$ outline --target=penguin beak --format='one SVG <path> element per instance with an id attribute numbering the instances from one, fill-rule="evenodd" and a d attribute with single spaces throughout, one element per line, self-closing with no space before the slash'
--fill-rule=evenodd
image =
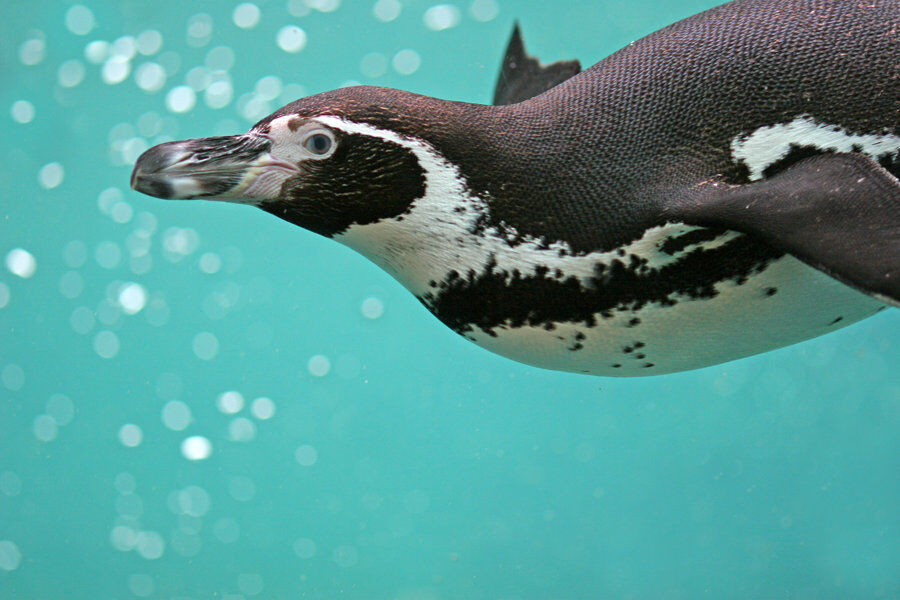
<path id="1" fill-rule="evenodd" d="M 296 171 L 296 166 L 276 162 L 269 153 L 272 143 L 266 136 L 251 132 L 242 135 L 194 139 L 164 143 L 150 148 L 138 158 L 131 176 L 131 189 L 159 198 L 170 199 L 203 198 L 255 203 L 257 199 L 271 199 L 280 192 L 280 184 L 286 177 L 286 172 Z M 273 172 L 280 177 L 275 178 L 264 176 Z"/>

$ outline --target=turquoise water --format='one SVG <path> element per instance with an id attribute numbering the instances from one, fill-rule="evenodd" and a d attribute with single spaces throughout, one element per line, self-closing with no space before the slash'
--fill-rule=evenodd
<path id="1" fill-rule="evenodd" d="M 293 0 L 286 2 L 176 2 L 6 3 L 0 23 L 0 184 L 0 599 L 203 599 L 518 600 L 751 598 L 828 599 L 900 598 L 900 315 L 895 309 L 828 336 L 775 352 L 699 371 L 655 378 L 615 380 L 537 370 L 489 354 L 446 330 L 394 281 L 355 253 L 254 209 L 229 204 L 159 202 L 128 190 L 130 166 L 141 151 L 162 140 L 236 133 L 287 101 L 355 81 L 469 101 L 487 102 L 512 21 L 519 18 L 529 49 L 546 61 L 577 57 L 588 65 L 648 32 L 713 5 L 715 0 L 609 0 L 560 4 L 481 0 L 442 6 L 416 1 Z"/>

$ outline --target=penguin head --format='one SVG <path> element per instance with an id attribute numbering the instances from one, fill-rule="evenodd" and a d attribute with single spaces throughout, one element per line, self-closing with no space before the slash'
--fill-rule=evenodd
<path id="1" fill-rule="evenodd" d="M 426 180 L 436 164 L 445 162 L 438 146 L 445 128 L 459 120 L 456 115 L 447 116 L 447 112 L 458 112 L 463 105 L 391 89 L 357 86 L 306 97 L 277 110 L 240 135 L 167 142 L 149 149 L 136 161 L 131 180 L 132 189 L 166 199 L 209 199 L 253 204 L 295 224 L 331 238 L 355 224 L 364 225 L 386 219 L 400 218 L 426 191 Z"/>

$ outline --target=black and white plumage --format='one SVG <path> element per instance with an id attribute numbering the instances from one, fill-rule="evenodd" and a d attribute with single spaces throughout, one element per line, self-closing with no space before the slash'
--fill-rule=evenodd
<path id="1" fill-rule="evenodd" d="M 649 375 L 701 367 L 794 343 L 863 319 L 900 300 L 900 0 L 737 0 L 659 30 L 582 72 L 574 61 L 542 67 L 526 55 L 517 29 L 513 35 L 492 106 L 445 101 L 391 89 L 357 86 L 307 97 L 283 107 L 242 135 L 162 144 L 147 151 L 135 165 L 133 188 L 163 198 L 213 198 L 251 203 L 293 223 L 351 246 L 391 273 L 449 327 L 490 350 L 541 367 L 606 375 Z"/>

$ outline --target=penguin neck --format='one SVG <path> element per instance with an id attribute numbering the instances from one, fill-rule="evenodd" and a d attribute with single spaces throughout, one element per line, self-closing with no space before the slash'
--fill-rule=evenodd
<path id="1" fill-rule="evenodd" d="M 391 115 L 388 121 L 372 119 L 362 122 L 336 116 L 319 118 L 327 124 L 349 132 L 381 138 L 404 147 L 414 154 L 425 175 L 425 191 L 403 215 L 366 224 L 354 224 L 332 238 L 363 254 L 396 278 L 425 303 L 449 282 L 482 274 L 501 263 L 504 269 L 533 273 L 545 268 L 560 256 L 575 254 L 564 242 L 545 240 L 519 232 L 513 224 L 495 222 L 492 218 L 492 205 L 497 199 L 495 189 L 516 188 L 518 195 L 500 198 L 505 202 L 529 201 L 520 194 L 538 183 L 528 181 L 528 172 L 540 173 L 536 164 L 531 170 L 526 163 L 543 159 L 540 131 L 532 126 L 535 120 L 517 112 L 516 106 L 499 107 L 458 103 L 412 96 L 414 101 L 384 108 Z"/>

